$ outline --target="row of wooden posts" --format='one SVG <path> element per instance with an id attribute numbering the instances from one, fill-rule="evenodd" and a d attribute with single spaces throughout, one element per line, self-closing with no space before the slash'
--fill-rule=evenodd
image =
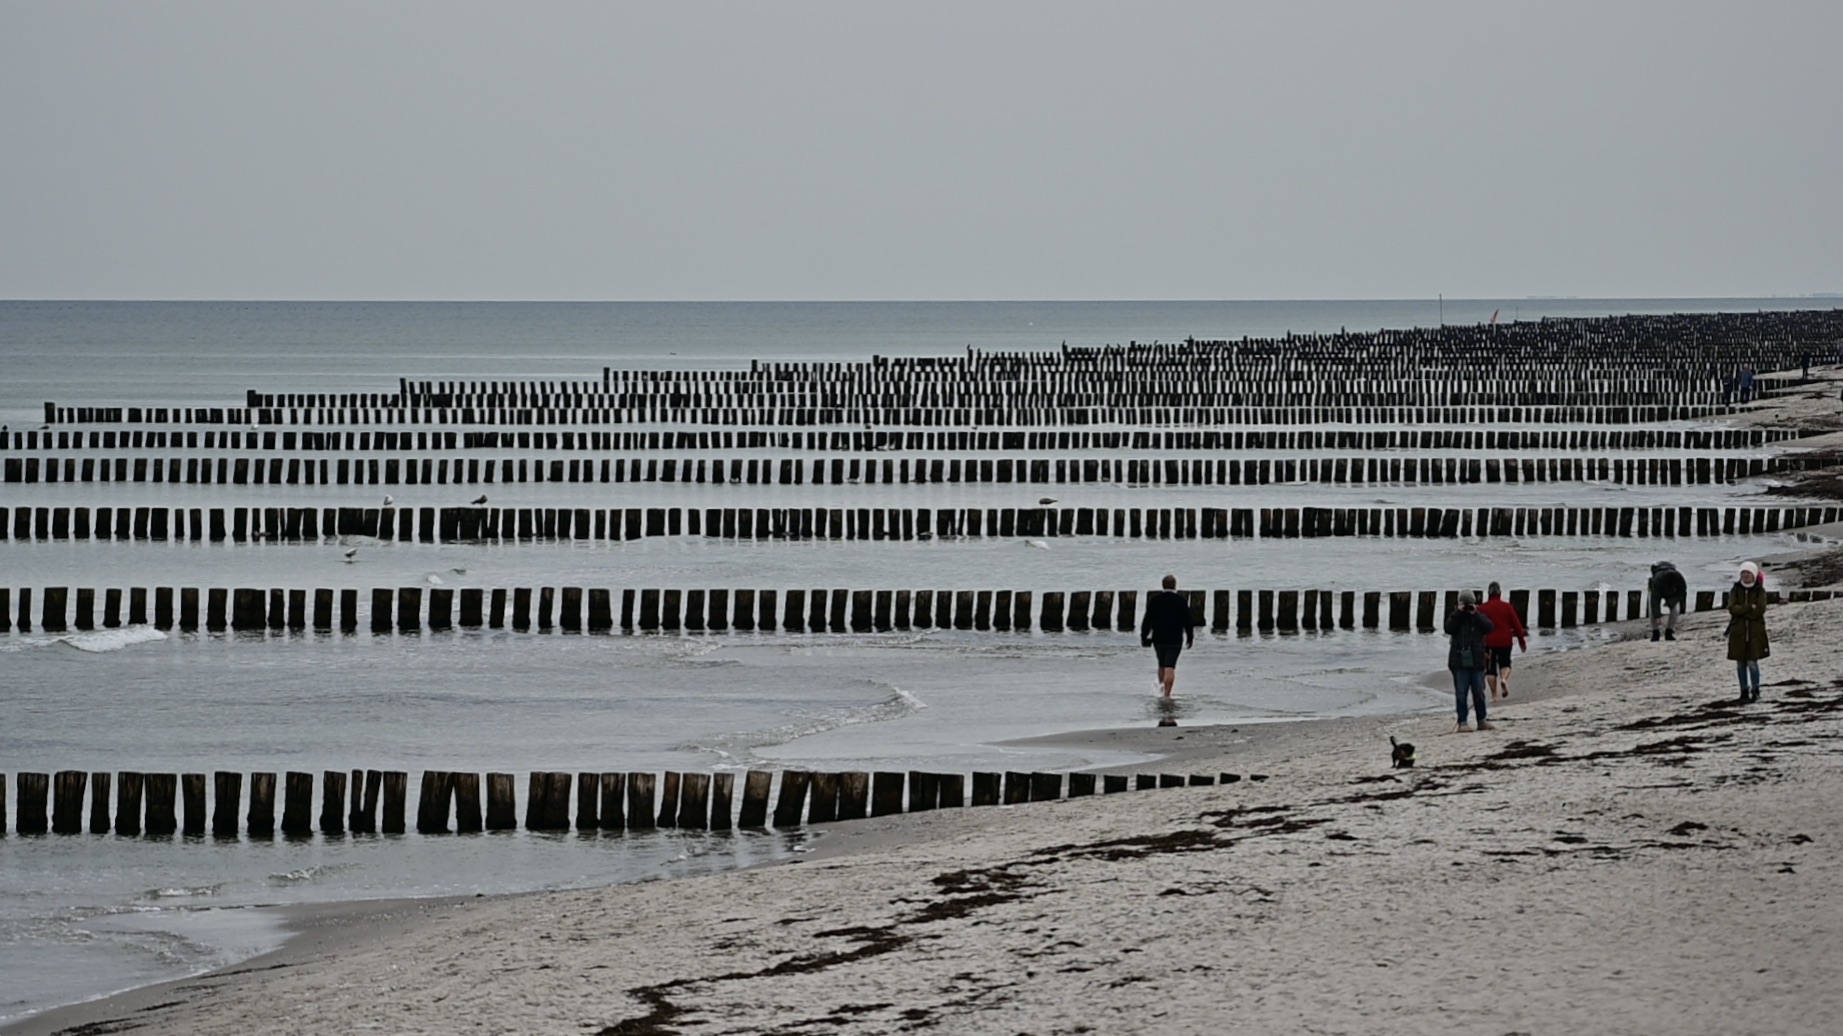
<path id="1" fill-rule="evenodd" d="M 1783 454 L 1771 457 L 1551 457 L 1511 459 L 1448 457 L 1321 457 L 1276 459 L 974 458 L 572 458 L 483 460 L 459 457 L 350 458 L 218 457 L 8 457 L 0 467 L 0 480 L 13 484 L 119 482 L 201 485 L 477 485 L 543 483 L 673 483 L 731 485 L 892 485 L 974 484 L 1164 486 L 1252 486 L 1305 482 L 1329 485 L 1479 485 L 1578 482 L 1648 485 L 1714 484 L 1833 465 L 1835 459 L 1826 455 Z"/>
<path id="2" fill-rule="evenodd" d="M 630 541 L 645 538 L 691 536 L 720 539 L 815 539 L 905 541 L 968 537 L 1045 538 L 1085 536 L 1143 539 L 1208 539 L 1350 537 L 1423 538 L 1577 536 L 1676 538 L 1761 534 L 1837 522 L 1841 510 L 1836 506 L 1702 507 L 1451 507 L 1131 508 L 1051 507 L 957 508 L 816 508 L 282 507 L 185 508 L 0 505 L 0 540 L 165 540 L 314 543 L 333 536 L 429 543 L 462 543 L 516 540 L 581 540 Z"/>
<path id="3" fill-rule="evenodd" d="M 35 621 L 32 588 L 0 588 L 0 631 L 40 629 L 51 633 L 142 625 L 185 632 L 333 631 L 381 634 L 470 629 L 581 633 L 723 633 L 727 632 L 854 633 L 920 630 L 962 630 L 1048 633 L 1137 630 L 1138 591 L 1048 591 L 1040 595 L 1025 590 L 627 589 L 616 591 L 596 588 L 373 588 L 366 596 L 359 589 L 155 588 L 104 589 L 100 617 L 96 589 L 78 588 L 73 599 L 68 587 L 48 587 L 37 595 L 41 604 Z M 1355 628 L 1431 632 L 1457 605 L 1457 591 L 1220 590 L 1185 590 L 1195 626 L 1221 633 L 1324 631 Z M 1644 591 L 1619 591 L 1536 589 L 1534 619 L 1529 621 L 1532 591 L 1517 589 L 1507 597 L 1534 629 L 1555 629 L 1640 617 Z M 1694 611 L 1724 607 L 1726 591 L 1699 590 L 1693 596 Z M 1790 590 L 1786 601 L 1828 600 L 1831 590 Z"/>
<path id="4" fill-rule="evenodd" d="M 1152 426 L 1222 427 L 1227 426 L 1316 426 L 1328 424 L 1400 425 L 1638 425 L 1707 420 L 1734 415 L 1740 408 L 1718 401 L 1703 404 L 1522 406 L 1518 405 L 1426 406 L 1203 406 L 1186 403 L 1190 392 L 1159 393 L 1166 405 L 1022 407 L 1016 406 L 955 407 L 934 405 L 823 407 L 682 407 L 659 404 L 629 407 L 483 408 L 323 408 L 227 409 L 228 423 L 273 426 L 377 426 L 570 427 L 645 424 L 792 428 L 842 426 L 937 428 Z M 78 408 L 61 407 L 59 411 L 68 424 Z"/>
<path id="5" fill-rule="evenodd" d="M 742 775 L 738 810 L 735 772 L 530 772 L 522 826 L 531 831 L 565 831 L 580 831 L 711 830 L 786 828 L 927 810 L 1019 804 L 1150 789 L 1238 783 L 1244 775 L 1231 773 L 1110 775 L 1040 772 L 976 772 L 970 775 L 914 771 L 828 772 L 751 770 Z M 251 772 L 246 810 L 242 772 L 172 773 L 58 771 L 17 773 L 16 833 L 91 834 L 251 837 L 406 833 L 410 828 L 407 771 L 324 770 L 317 803 L 312 772 Z M 424 835 L 509 830 L 520 827 L 514 774 L 431 771 L 422 772 L 412 829 Z M 0 773 L 0 835 L 6 830 L 6 776 Z"/>
<path id="6" fill-rule="evenodd" d="M 273 450 L 313 452 L 392 452 L 487 449 L 620 452 L 659 450 L 763 449 L 817 452 L 967 452 L 1150 450 L 1353 450 L 1366 453 L 1391 450 L 1579 451 L 1681 449 L 1702 451 L 1748 449 L 1799 438 L 1803 429 L 1757 427 L 1688 429 L 1620 428 L 1616 429 L 1464 428 L 1430 429 L 1138 429 L 1035 431 L 961 430 L 884 430 L 776 431 L 749 429 L 582 431 L 433 431 L 427 430 L 323 431 L 142 429 L 28 430 L 0 436 L 0 450 L 104 450 Z M 131 421 L 140 423 L 142 410 L 128 409 Z"/>
<path id="7" fill-rule="evenodd" d="M 565 425 L 667 420 L 722 426 L 847 424 L 949 426 L 1142 424 L 1403 423 L 1437 420 L 1449 424 L 1655 423 L 1731 412 L 1740 371 L 1752 371 L 1754 394 L 1781 387 L 1764 373 L 1832 359 L 1843 320 L 1835 310 L 1748 314 L 1705 314 L 1553 321 L 1485 328 L 1403 329 L 1230 341 L 1193 341 L 997 354 L 968 349 L 964 357 L 872 358 L 867 362 L 783 363 L 753 361 L 746 370 L 605 370 L 597 381 L 417 382 L 400 378 L 396 393 L 246 393 L 245 406 L 221 409 L 225 422 L 271 424 L 315 423 Z M 110 420 L 113 408 L 66 408 L 46 403 L 46 421 Z"/>

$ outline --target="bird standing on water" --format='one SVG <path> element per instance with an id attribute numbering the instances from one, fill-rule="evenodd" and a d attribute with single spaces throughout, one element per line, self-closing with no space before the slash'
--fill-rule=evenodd
<path id="1" fill-rule="evenodd" d="M 488 495 L 483 494 L 472 501 L 472 505 L 476 506 L 485 505 L 488 501 Z"/>

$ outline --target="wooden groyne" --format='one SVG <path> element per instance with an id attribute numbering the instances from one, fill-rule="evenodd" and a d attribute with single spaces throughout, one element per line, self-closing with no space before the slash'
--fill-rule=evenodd
<path id="1" fill-rule="evenodd" d="M 712 539 L 898 541 L 975 537 L 1026 538 L 1098 537 L 1160 540 L 1349 537 L 1415 538 L 1562 537 L 1676 538 L 1749 535 L 1793 530 L 1837 522 L 1841 509 L 1835 506 L 1697 507 L 1357 507 L 1213 508 L 1209 507 L 795 508 L 322 507 L 0 506 L 0 540 L 119 540 L 316 543 L 331 537 L 361 537 L 404 542 L 439 543 L 550 540 L 617 541 L 686 536 Z"/>
<path id="2" fill-rule="evenodd" d="M 882 358 L 856 363 L 752 363 L 747 371 L 604 370 L 599 381 L 430 382 L 401 379 L 392 393 L 248 393 L 242 407 L 203 410 L 215 424 L 565 426 L 661 423 L 764 427 L 838 426 L 979 427 L 1187 426 L 1361 424 L 1646 424 L 1726 415 L 1751 399 L 1783 391 L 1787 381 L 1762 375 L 1836 357 L 1843 334 L 1843 309 L 1771 313 L 1609 317 L 1218 341 L 1192 340 L 1029 353 L 968 352 L 964 357 Z M 46 421 L 108 422 L 116 417 L 110 408 L 61 408 L 47 403 Z"/>
<path id="3" fill-rule="evenodd" d="M 18 772 L 13 831 L 21 835 L 101 835 L 203 838 L 255 838 L 327 836 L 478 833 L 507 830 L 641 832 L 664 828 L 693 830 L 780 829 L 921 811 L 1020 804 L 1162 788 L 1231 785 L 1245 779 L 1238 773 L 1103 775 L 1088 773 L 879 771 L 615 772 L 529 772 L 522 814 L 517 803 L 517 774 L 428 770 L 421 772 L 412 814 L 408 771 L 323 770 L 317 787 L 312 771 L 152 773 L 133 771 Z M 7 830 L 6 776 L 0 773 L 0 835 Z"/>
<path id="4" fill-rule="evenodd" d="M 1414 485 L 1597 482 L 1639 485 L 1690 485 L 1732 483 L 1755 477 L 1833 466 L 1837 458 L 1827 455 L 1786 454 L 1769 457 L 1556 457 L 1520 458 L 1362 456 L 1285 458 L 895 458 L 603 458 L 491 459 L 419 456 L 372 458 L 228 457 L 89 457 L 42 455 L 6 458 L 0 465 L 0 481 L 11 484 L 114 483 L 226 486 L 326 485 L 381 486 L 675 483 L 721 485 L 907 485 L 974 484 L 1158 486 L 1245 486 L 1300 483 L 1348 485 Z"/>
<path id="5" fill-rule="evenodd" d="M 304 631 L 384 634 L 486 629 L 593 634 L 856 633 L 943 630 L 1022 633 L 1137 633 L 1139 591 L 764 589 L 615 589 L 568 587 L 460 588 L 415 586 L 395 588 L 102 588 L 0 588 L 0 629 L 57 633 L 147 625 L 159 630 L 221 632 Z M 1430 632 L 1456 607 L 1459 590 L 1216 589 L 1186 591 L 1196 627 L 1220 633 L 1326 631 L 1355 629 Z M 1506 596 L 1532 629 L 1547 630 L 1639 618 L 1645 600 L 1643 591 L 1514 590 Z M 1703 612 L 1725 606 L 1726 591 L 1696 590 L 1692 609 Z M 1782 599 L 1793 602 L 1831 599 L 1831 590 L 1793 590 Z"/>
<path id="6" fill-rule="evenodd" d="M 757 430 L 741 429 L 582 431 L 569 430 L 473 431 L 388 430 L 348 431 L 124 429 L 97 427 L 14 431 L 0 437 L 0 451 L 84 451 L 202 450 L 322 453 L 370 453 L 483 449 L 625 453 L 660 451 L 757 450 L 821 452 L 915 453 L 1130 450 L 1134 451 L 1391 450 L 1540 451 L 1743 450 L 1796 440 L 1807 432 L 1791 428 L 1663 429 L 1639 428 L 1544 429 L 1540 428 L 1346 429 L 1299 428 L 1196 430 L 1191 429 L 963 430 Z M 53 407 L 66 424 L 94 424 L 72 418 L 90 408 Z M 176 413 L 171 424 L 191 423 L 189 411 L 147 409 L 148 414 Z M 138 424 L 144 411 L 132 408 Z"/>

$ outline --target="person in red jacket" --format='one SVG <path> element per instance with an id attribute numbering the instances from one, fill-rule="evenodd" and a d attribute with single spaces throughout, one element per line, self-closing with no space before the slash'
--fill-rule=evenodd
<path id="1" fill-rule="evenodd" d="M 1485 638 L 1486 656 L 1486 680 L 1493 701 L 1509 697 L 1512 665 L 1511 646 L 1514 639 L 1522 651 L 1527 652 L 1527 628 L 1514 607 L 1502 598 L 1500 584 L 1492 581 L 1487 590 L 1488 599 L 1478 610 L 1493 622 L 1493 629 Z"/>

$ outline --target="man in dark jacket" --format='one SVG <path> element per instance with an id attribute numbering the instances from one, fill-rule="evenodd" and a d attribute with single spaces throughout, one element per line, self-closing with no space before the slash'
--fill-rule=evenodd
<path id="1" fill-rule="evenodd" d="M 1475 705 L 1479 730 L 1495 729 L 1487 720 L 1484 681 L 1486 651 L 1485 638 L 1494 628 L 1492 621 L 1479 611 L 1472 591 L 1462 591 L 1459 596 L 1459 607 L 1445 619 L 1444 630 L 1450 639 L 1448 666 L 1454 681 L 1457 722 L 1454 732 L 1467 732 L 1472 729 L 1468 724 L 1468 703 Z"/>
<path id="2" fill-rule="evenodd" d="M 1660 561 L 1652 566 L 1647 586 L 1650 602 L 1651 639 L 1654 643 L 1660 639 L 1660 622 L 1663 626 L 1662 633 L 1663 639 L 1675 641 L 1674 628 L 1678 615 L 1686 609 L 1687 588 L 1685 579 L 1670 561 Z M 1662 617 L 1667 610 L 1667 621 Z"/>
<path id="3" fill-rule="evenodd" d="M 1167 574 L 1162 581 L 1163 589 L 1150 595 L 1141 629 L 1142 646 L 1154 647 L 1158 662 L 1157 680 L 1162 689 L 1163 698 L 1171 698 L 1174 686 L 1177 660 L 1182 649 L 1194 644 L 1194 629 L 1189 601 L 1185 596 L 1176 592 L 1177 582 L 1174 575 Z"/>

